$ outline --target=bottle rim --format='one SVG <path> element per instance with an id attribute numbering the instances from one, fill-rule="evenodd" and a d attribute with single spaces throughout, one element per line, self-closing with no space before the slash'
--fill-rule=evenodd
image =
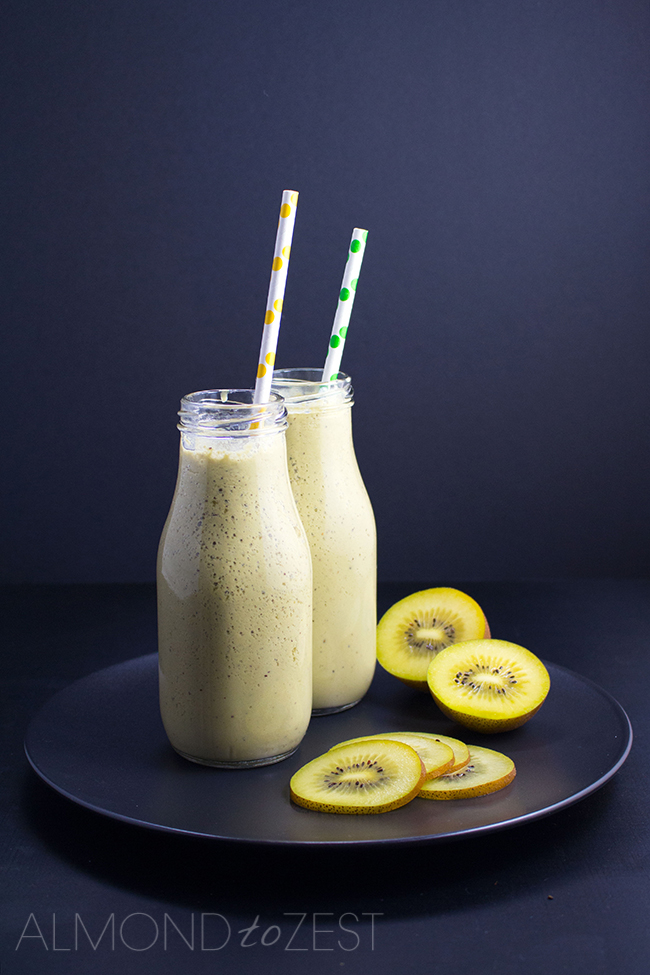
<path id="1" fill-rule="evenodd" d="M 195 392 L 182 396 L 178 427 L 180 431 L 188 431 L 215 436 L 244 436 L 257 435 L 284 430 L 287 425 L 287 412 L 283 397 L 276 392 L 270 392 L 268 403 L 254 403 L 254 389 L 210 389 Z"/>
<path id="2" fill-rule="evenodd" d="M 322 380 L 323 368 L 288 368 L 273 371 L 272 389 L 283 397 L 289 410 L 302 405 L 306 407 L 318 404 L 320 408 L 336 408 L 342 406 L 351 406 L 353 402 L 353 391 L 350 375 L 340 372 L 328 380 Z"/>

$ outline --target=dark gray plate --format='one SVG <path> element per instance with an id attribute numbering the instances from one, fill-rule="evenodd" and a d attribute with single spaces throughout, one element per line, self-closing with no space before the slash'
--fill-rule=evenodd
<path id="1" fill-rule="evenodd" d="M 589 680 L 548 662 L 552 690 L 540 712 L 522 728 L 501 735 L 479 736 L 442 717 L 429 695 L 409 689 L 379 668 L 365 700 L 349 711 L 313 719 L 299 750 L 282 763 L 250 770 L 217 770 L 196 765 L 178 757 L 168 744 L 159 715 L 157 692 L 157 656 L 152 654 L 116 665 L 79 680 L 57 693 L 33 719 L 24 742 L 27 758 L 38 775 L 54 789 L 79 804 L 107 816 L 157 830 L 252 843 L 312 845 L 440 841 L 517 825 L 554 812 L 591 794 L 615 774 L 629 754 L 633 732 L 625 711 L 611 696 Z M 288 784 L 295 770 L 339 741 L 366 734 L 403 730 L 437 732 L 503 751 L 515 761 L 518 776 L 506 789 L 492 795 L 467 800 L 437 801 L 416 799 L 404 807 L 384 814 L 355 816 L 319 813 L 298 808 L 290 802 Z"/>

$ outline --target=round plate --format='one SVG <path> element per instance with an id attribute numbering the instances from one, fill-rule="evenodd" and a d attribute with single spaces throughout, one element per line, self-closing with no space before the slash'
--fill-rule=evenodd
<path id="1" fill-rule="evenodd" d="M 27 758 L 38 775 L 49 785 L 78 804 L 115 819 L 162 831 L 259 844 L 324 845 L 439 841 L 513 826 L 548 814 L 584 798 L 604 784 L 623 765 L 632 744 L 632 728 L 622 707 L 596 684 L 557 665 L 547 664 L 551 679 L 551 691 L 541 710 L 522 728 L 502 734 L 484 736 L 459 727 L 441 715 L 429 695 L 408 688 L 379 668 L 364 701 L 346 712 L 314 718 L 298 751 L 279 764 L 247 770 L 220 770 L 197 765 L 177 756 L 167 741 L 158 710 L 157 657 L 156 653 L 118 664 L 81 679 L 57 693 L 33 719 L 24 742 Z M 289 798 L 289 779 L 296 769 L 342 740 L 375 733 L 408 730 L 446 734 L 502 751 L 515 760 L 517 778 L 505 790 L 480 798 L 446 801 L 416 799 L 402 808 L 380 815 L 341 815 L 315 812 L 296 807 Z"/>

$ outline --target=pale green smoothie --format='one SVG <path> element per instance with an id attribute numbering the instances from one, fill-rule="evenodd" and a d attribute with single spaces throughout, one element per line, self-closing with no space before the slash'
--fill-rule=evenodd
<path id="1" fill-rule="evenodd" d="M 315 715 L 335 712 L 356 704 L 366 693 L 374 675 L 376 660 L 376 528 L 371 504 L 360 473 L 353 446 L 351 418 L 352 394 L 349 377 L 326 383 L 314 382 L 321 376 L 317 370 L 278 370 L 274 375 L 273 388 L 284 397 L 289 415 L 287 442 L 290 480 L 297 506 L 310 544 L 313 570 L 313 707 Z"/>
<path id="2" fill-rule="evenodd" d="M 160 706 L 165 729 L 174 749 L 189 759 L 211 765 L 255 765 L 278 760 L 293 752 L 306 732 L 311 712 L 312 573 L 309 546 L 289 487 L 284 431 L 223 437 L 182 434 L 178 479 L 172 506 L 160 542 L 158 560 L 158 599 Z"/>

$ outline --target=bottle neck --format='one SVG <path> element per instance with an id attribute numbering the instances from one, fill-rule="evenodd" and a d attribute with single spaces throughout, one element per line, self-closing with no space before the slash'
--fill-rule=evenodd
<path id="1" fill-rule="evenodd" d="M 287 411 L 282 397 L 273 391 L 267 403 L 253 403 L 254 390 L 248 389 L 215 389 L 191 393 L 182 398 L 178 427 L 182 435 L 197 436 L 204 438 L 246 438 L 263 436 L 284 431 L 287 426 Z"/>

